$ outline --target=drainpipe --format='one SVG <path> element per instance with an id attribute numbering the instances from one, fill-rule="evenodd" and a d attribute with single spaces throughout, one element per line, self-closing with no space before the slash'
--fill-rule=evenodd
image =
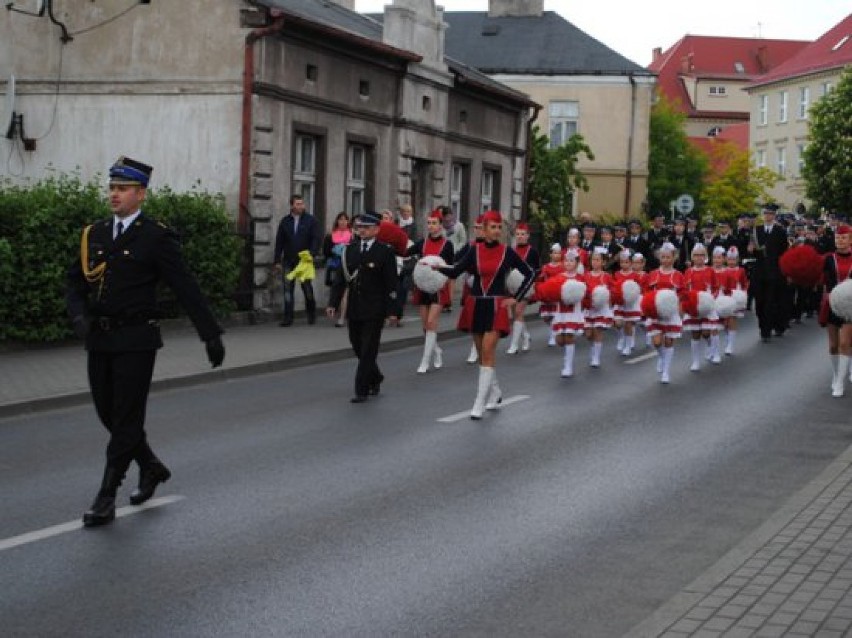
<path id="1" fill-rule="evenodd" d="M 528 220 L 528 203 L 527 199 L 529 178 L 531 161 L 532 129 L 542 107 L 536 103 L 533 107 L 533 112 L 532 117 L 528 120 L 526 130 L 526 152 L 523 182 L 521 210 L 521 220 Z"/>
<path id="2" fill-rule="evenodd" d="M 625 220 L 630 216 L 630 205 L 632 182 L 633 153 L 636 119 L 637 86 L 633 73 L 627 75 L 631 85 L 631 103 L 630 126 L 628 140 L 626 179 L 625 197 L 623 211 L 623 215 Z"/>

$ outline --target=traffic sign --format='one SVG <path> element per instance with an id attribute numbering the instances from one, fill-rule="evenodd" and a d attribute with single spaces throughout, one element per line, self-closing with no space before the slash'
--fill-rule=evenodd
<path id="1" fill-rule="evenodd" d="M 691 212 L 694 208 L 694 200 L 692 196 L 688 194 L 682 194 L 677 198 L 676 203 L 676 208 L 679 213 L 683 214 L 687 214 Z"/>

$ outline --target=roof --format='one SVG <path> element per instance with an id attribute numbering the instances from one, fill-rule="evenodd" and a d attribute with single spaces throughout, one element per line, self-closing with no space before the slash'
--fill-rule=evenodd
<path id="1" fill-rule="evenodd" d="M 258 0 L 265 6 L 282 10 L 285 14 L 331 29 L 344 37 L 348 35 L 361 43 L 411 61 L 420 61 L 422 56 L 383 43 L 383 27 L 381 22 L 368 15 L 357 13 L 329 0 Z M 491 78 L 474 68 L 449 56 L 445 56 L 445 62 L 452 73 L 464 84 L 507 98 L 518 103 L 531 106 L 536 105 L 526 94 L 515 90 Z"/>
<path id="2" fill-rule="evenodd" d="M 740 78 L 744 84 L 750 82 L 794 56 L 808 45 L 806 41 L 686 35 L 656 58 L 647 68 L 659 74 L 658 90 L 690 116 L 697 116 L 681 78 L 685 77 L 731 81 Z"/>
<path id="3" fill-rule="evenodd" d="M 442 17 L 448 25 L 446 32 L 445 49 L 449 55 L 487 74 L 562 75 L 625 75 L 654 76 L 647 69 L 629 60 L 578 28 L 554 11 L 544 11 L 541 16 L 511 16 L 489 17 L 488 12 L 445 12 Z M 378 14 L 370 14 L 379 21 L 383 17 Z"/>
<path id="4" fill-rule="evenodd" d="M 852 64 L 852 15 L 851 13 L 814 42 L 803 49 L 797 54 L 759 78 L 749 88 L 756 87 L 783 79 L 798 77 L 821 71 L 841 68 Z"/>

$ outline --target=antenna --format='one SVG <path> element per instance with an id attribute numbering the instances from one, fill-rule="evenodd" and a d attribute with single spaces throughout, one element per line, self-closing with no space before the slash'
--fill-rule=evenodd
<path id="1" fill-rule="evenodd" d="M 41 17 L 45 15 L 46 5 L 47 0 L 30 0 L 20 1 L 16 2 L 6 2 L 6 8 L 7 10 L 36 17 Z M 23 5 L 28 8 L 23 9 L 15 7 L 16 4 Z"/>
<path id="2" fill-rule="evenodd" d="M 3 111 L 2 120 L 0 120 L 0 131 L 4 132 L 6 138 L 11 139 L 15 138 L 16 126 L 15 99 L 15 76 L 11 75 L 7 83 L 6 90 L 5 107 Z"/>

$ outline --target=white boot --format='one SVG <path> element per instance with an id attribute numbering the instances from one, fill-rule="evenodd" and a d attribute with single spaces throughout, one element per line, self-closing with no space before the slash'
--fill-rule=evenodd
<path id="1" fill-rule="evenodd" d="M 718 334 L 713 334 L 715 335 L 711 335 L 711 347 L 712 353 L 711 362 L 717 365 L 721 363 L 720 342 L 720 338 Z"/>
<path id="2" fill-rule="evenodd" d="M 518 321 L 513 321 L 509 347 L 506 352 L 511 355 L 517 354 L 519 348 L 519 344 L 523 328 L 523 324 Z"/>
<path id="3" fill-rule="evenodd" d="M 575 350 L 575 344 L 564 344 L 563 367 L 561 373 L 561 377 L 566 378 L 573 376 L 573 362 Z"/>
<path id="4" fill-rule="evenodd" d="M 553 347 L 557 345 L 556 342 L 556 336 L 552 328 L 549 331 L 548 347 Z"/>
<path id="5" fill-rule="evenodd" d="M 669 373 L 674 351 L 674 347 L 662 347 L 663 356 L 662 359 L 663 363 L 660 382 L 667 385 L 670 381 Z"/>
<path id="6" fill-rule="evenodd" d="M 603 343 L 599 342 L 592 342 L 590 350 L 590 366 L 596 368 L 600 367 L 600 357 Z"/>
<path id="7" fill-rule="evenodd" d="M 692 363 L 690 369 L 692 372 L 700 371 L 701 367 L 700 361 L 701 357 L 701 340 L 692 340 L 691 345 Z"/>
<path id="8" fill-rule="evenodd" d="M 712 358 L 712 345 L 711 338 L 704 338 L 704 354 L 705 360 L 710 361 Z"/>
<path id="9" fill-rule="evenodd" d="M 437 333 L 433 331 L 426 331 L 425 336 L 423 355 L 419 366 L 417 369 L 417 374 L 425 374 L 428 370 L 432 354 L 436 346 L 437 337 Z"/>
<path id="10" fill-rule="evenodd" d="M 436 370 L 442 368 L 443 363 L 442 354 L 442 350 L 436 341 L 433 352 L 433 366 Z"/>
<path id="11" fill-rule="evenodd" d="M 622 355 L 626 357 L 630 356 L 635 345 L 635 334 L 625 336 L 625 343 L 624 347 L 622 351 Z"/>
<path id="12" fill-rule="evenodd" d="M 662 374 L 663 368 L 663 347 L 656 347 L 657 357 L 657 372 Z"/>
<path id="13" fill-rule="evenodd" d="M 482 418 L 485 406 L 486 398 L 489 392 L 494 371 L 491 367 L 480 366 L 478 380 L 477 393 L 474 404 L 470 413 L 470 418 L 474 420 L 478 420 Z"/>
<path id="14" fill-rule="evenodd" d="M 492 368 L 491 380 L 490 387 L 485 406 L 486 410 L 495 410 L 499 409 L 502 402 L 502 392 L 497 379 L 496 370 Z"/>
<path id="15" fill-rule="evenodd" d="M 845 393 L 845 386 L 846 378 L 849 373 L 850 365 L 850 357 L 847 355 L 837 355 L 837 366 L 835 380 L 832 385 L 832 397 L 843 397 Z"/>
<path id="16" fill-rule="evenodd" d="M 525 323 L 523 323 L 522 341 L 521 350 L 525 352 L 530 350 L 531 342 L 531 334 L 527 329 Z"/>
<path id="17" fill-rule="evenodd" d="M 466 360 L 467 364 L 472 364 L 476 363 L 478 359 L 478 355 L 475 344 L 472 344 L 471 347 L 470 352 Z"/>
<path id="18" fill-rule="evenodd" d="M 734 351 L 736 336 L 737 332 L 728 330 L 727 333 L 727 343 L 725 349 L 725 354 L 729 356 L 733 355 Z"/>
<path id="19" fill-rule="evenodd" d="M 618 338 L 616 348 L 619 352 L 624 351 L 626 338 L 624 334 L 623 328 L 618 328 Z"/>

